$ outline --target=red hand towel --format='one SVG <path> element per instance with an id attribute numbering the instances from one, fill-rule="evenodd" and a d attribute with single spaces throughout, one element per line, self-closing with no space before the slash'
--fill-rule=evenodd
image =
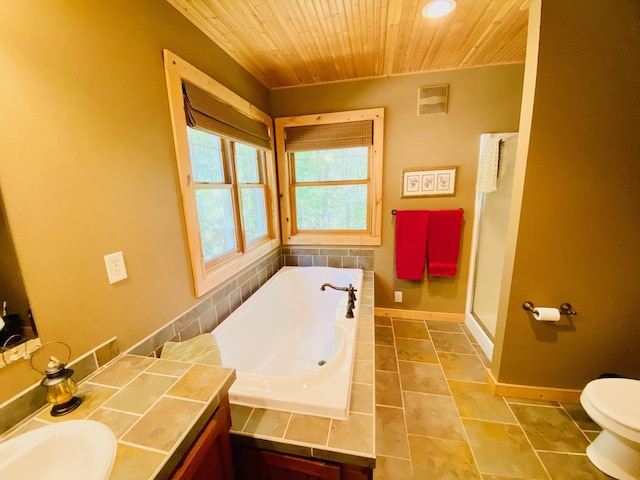
<path id="1" fill-rule="evenodd" d="M 415 280 L 422 280 L 424 276 L 424 269 L 426 261 L 428 223 L 429 215 L 429 211 L 396 211 L 396 273 L 398 279 Z"/>
<path id="2" fill-rule="evenodd" d="M 463 210 L 459 209 L 457 210 L 448 210 L 430 211 L 429 216 L 428 249 L 427 248 L 428 264 L 428 276 L 439 276 L 454 277 L 457 273 L 457 266 L 459 255 L 461 231 L 462 226 Z"/>

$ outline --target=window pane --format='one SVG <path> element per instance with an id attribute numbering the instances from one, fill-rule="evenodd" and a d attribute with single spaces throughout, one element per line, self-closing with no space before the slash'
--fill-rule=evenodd
<path id="1" fill-rule="evenodd" d="M 224 182 L 224 174 L 222 164 L 221 140 L 217 135 L 187 127 L 191 163 L 194 182 L 202 182 L 217 183 Z"/>
<path id="2" fill-rule="evenodd" d="M 242 211 L 246 242 L 248 243 L 267 234 L 266 221 L 265 190 L 261 187 L 255 188 L 241 188 Z"/>
<path id="3" fill-rule="evenodd" d="M 238 183 L 259 183 L 259 176 L 257 160 L 257 149 L 246 145 L 235 142 L 235 149 L 236 174 Z"/>
<path id="4" fill-rule="evenodd" d="M 235 229 L 233 215 L 233 210 L 230 189 L 200 189 L 195 191 L 202 247 L 205 263 L 225 253 L 236 249 Z"/>
<path id="5" fill-rule="evenodd" d="M 295 187 L 297 230 L 367 230 L 367 185 L 347 185 L 345 186 L 321 186 Z"/>
<path id="6" fill-rule="evenodd" d="M 351 180 L 362 180 L 368 178 L 367 172 L 368 164 L 368 147 L 358 147 L 354 148 L 349 148 L 330 150 L 299 152 L 294 153 L 295 182 L 311 182 L 328 181 Z"/>

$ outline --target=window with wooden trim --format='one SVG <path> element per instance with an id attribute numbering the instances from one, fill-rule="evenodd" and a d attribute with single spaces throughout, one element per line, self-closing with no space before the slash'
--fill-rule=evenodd
<path id="1" fill-rule="evenodd" d="M 196 294 L 200 296 L 226 280 L 279 245 L 275 164 L 272 152 L 272 137 L 271 119 L 231 91 L 166 50 L 165 65 L 184 214 Z"/>
<path id="2" fill-rule="evenodd" d="M 280 181 L 281 219 L 284 244 L 329 244 L 380 245 L 382 146 L 384 109 L 364 110 L 282 118 L 276 119 L 276 132 Z"/>

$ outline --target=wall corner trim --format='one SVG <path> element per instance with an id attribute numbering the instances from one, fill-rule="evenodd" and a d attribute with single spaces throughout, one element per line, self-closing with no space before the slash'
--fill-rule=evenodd
<path id="1" fill-rule="evenodd" d="M 400 309 L 386 308 L 376 307 L 374 311 L 375 316 L 391 317 L 393 318 L 413 320 L 426 320 L 441 321 L 459 323 L 464 323 L 465 319 L 465 315 L 461 313 L 434 312 Z"/>
<path id="2" fill-rule="evenodd" d="M 541 400 L 550 401 L 579 403 L 580 399 L 581 390 L 567 389 L 552 387 L 536 386 L 524 385 L 501 383 L 497 381 L 491 370 L 487 370 L 487 381 L 493 391 L 494 395 L 534 400 Z"/>

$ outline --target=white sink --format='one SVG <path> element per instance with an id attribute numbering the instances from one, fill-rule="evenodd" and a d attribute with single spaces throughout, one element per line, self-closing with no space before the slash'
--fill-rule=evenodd
<path id="1" fill-rule="evenodd" d="M 0 479 L 27 479 L 104 480 L 108 478 L 115 458 L 116 448 L 116 440 L 110 429 L 102 423 L 90 420 L 70 420 L 45 426 L 0 443 Z"/>

